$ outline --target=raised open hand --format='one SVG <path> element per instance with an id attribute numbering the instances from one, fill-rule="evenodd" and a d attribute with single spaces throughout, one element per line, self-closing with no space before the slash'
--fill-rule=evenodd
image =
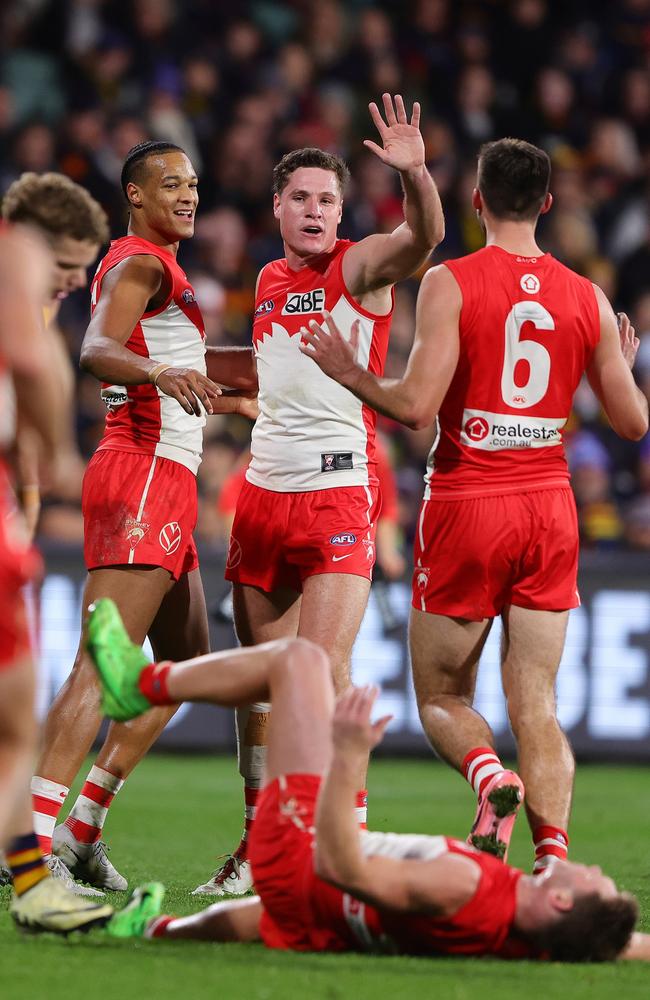
<path id="1" fill-rule="evenodd" d="M 332 735 L 335 748 L 346 753 L 366 753 L 374 749 L 381 741 L 387 727 L 393 716 L 388 714 L 373 722 L 371 720 L 371 712 L 379 694 L 379 688 L 375 685 L 368 685 L 361 687 L 350 686 L 337 697 L 332 724 Z"/>
<path id="2" fill-rule="evenodd" d="M 418 102 L 414 102 L 411 120 L 409 124 L 402 95 L 397 95 L 393 98 L 386 92 L 382 97 L 386 122 L 375 102 L 369 104 L 370 114 L 377 128 L 383 147 L 371 140 L 364 140 L 364 145 L 373 152 L 386 164 L 402 172 L 422 167 L 425 162 L 425 147 L 419 127 L 420 115 L 420 106 Z"/>

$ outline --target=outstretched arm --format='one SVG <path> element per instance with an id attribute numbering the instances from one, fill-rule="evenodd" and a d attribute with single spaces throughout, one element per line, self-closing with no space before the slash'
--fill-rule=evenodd
<path id="1" fill-rule="evenodd" d="M 400 860 L 381 856 L 366 857 L 363 853 L 355 812 L 356 782 L 360 767 L 370 751 L 380 742 L 390 715 L 371 724 L 370 715 L 379 690 L 375 687 L 356 688 L 351 687 L 338 698 L 333 721 L 333 756 L 319 795 L 316 822 L 315 870 L 320 877 L 370 904 L 397 911 L 443 915 L 454 913 L 469 900 L 476 890 L 480 874 L 478 866 L 470 858 L 447 854 L 431 861 Z"/>
<path id="2" fill-rule="evenodd" d="M 381 145 L 366 139 L 363 144 L 385 163 L 399 172 L 404 194 L 403 204 L 405 221 L 390 234 L 375 234 L 357 243 L 346 253 L 343 263 L 343 275 L 347 289 L 356 297 L 391 285 L 411 275 L 422 266 L 431 252 L 444 239 L 444 216 L 436 186 L 426 167 L 424 145 L 419 126 L 421 105 L 415 102 L 409 123 L 402 96 L 398 95 L 393 100 L 389 94 L 383 94 L 384 119 L 375 103 L 369 105 L 370 112 L 379 134 Z"/>
<path id="3" fill-rule="evenodd" d="M 231 388 L 256 392 L 258 387 L 257 370 L 253 347 L 208 346 L 206 350 L 206 363 L 208 376 L 212 381 Z"/>
<path id="4" fill-rule="evenodd" d="M 311 321 L 308 329 L 303 327 L 300 351 L 315 361 L 326 374 L 347 388 L 372 408 L 415 429 L 423 428 L 433 423 L 457 366 L 459 353 L 459 335 L 458 328 L 462 299 L 458 284 L 448 268 L 442 265 L 428 271 L 423 280 L 418 295 L 415 336 L 405 373 L 401 378 L 388 378 L 374 375 L 356 362 L 358 324 L 353 324 L 351 341 L 345 340 L 329 315 L 323 325 Z"/>
<path id="5" fill-rule="evenodd" d="M 611 426 L 621 437 L 631 440 L 639 440 L 648 431 L 648 401 L 635 382 L 631 372 L 640 343 L 625 313 L 620 313 L 618 323 L 608 299 L 598 286 L 594 286 L 600 312 L 600 339 L 587 372 L 590 384 L 606 413 Z"/>

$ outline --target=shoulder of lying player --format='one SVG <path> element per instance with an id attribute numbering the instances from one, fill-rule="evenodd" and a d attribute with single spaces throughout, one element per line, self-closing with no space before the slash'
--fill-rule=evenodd
<path id="1" fill-rule="evenodd" d="M 355 884 L 344 888 L 360 899 L 373 905 L 403 912 L 448 916 L 455 913 L 468 903 L 477 890 L 481 876 L 481 869 L 471 858 L 460 855 L 446 854 L 432 860 L 410 859 L 396 859 L 373 855 L 366 858 L 354 880 Z"/>

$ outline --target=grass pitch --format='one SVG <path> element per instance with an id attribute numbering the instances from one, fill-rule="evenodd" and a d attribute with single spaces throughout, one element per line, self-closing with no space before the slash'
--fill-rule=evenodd
<path id="1" fill-rule="evenodd" d="M 63 940 L 47 935 L 32 938 L 17 934 L 6 911 L 10 893 L 0 889 L 0 996 L 5 1000 L 189 1000 L 206 997 L 215 1000 L 409 1000 L 422 997 L 444 1000 L 539 1000 L 650 998 L 650 965 L 624 963 L 600 967 L 487 960 L 419 959 L 355 955 L 300 955 L 271 952 L 258 945 L 215 945 L 191 942 L 118 941 L 97 933 Z M 156 878 L 168 886 L 166 911 L 183 914 L 202 908 L 201 900 L 188 892 L 208 877 L 218 855 L 232 850 L 238 841 L 242 818 L 241 789 L 233 759 L 153 755 L 142 763 L 113 804 L 106 829 L 114 863 L 133 885 Z M 641 900 L 643 930 L 650 930 L 650 861 L 648 847 L 648 768 L 579 766 L 571 834 L 571 857 L 600 865 Z M 372 764 L 369 785 L 372 828 L 466 836 L 474 812 L 473 794 L 458 775 L 434 761 L 379 760 Z M 524 817 L 519 817 L 509 861 L 530 871 L 532 850 Z M 113 894 L 118 906 L 126 894 Z"/>

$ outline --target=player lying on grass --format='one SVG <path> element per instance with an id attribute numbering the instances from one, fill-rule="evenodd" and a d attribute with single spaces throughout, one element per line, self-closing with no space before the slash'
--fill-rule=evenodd
<path id="1" fill-rule="evenodd" d="M 637 902 L 597 868 L 560 861 L 537 877 L 527 875 L 453 838 L 360 831 L 355 818 L 356 778 L 359 761 L 379 743 L 390 717 L 369 721 L 377 688 L 351 688 L 335 702 L 329 659 L 319 647 L 299 638 L 202 656 L 182 663 L 149 663 L 141 649 L 130 641 L 114 604 L 106 598 L 91 606 L 87 643 L 101 681 L 103 711 L 116 720 L 132 719 L 156 704 L 193 700 L 233 706 L 250 701 L 272 701 L 266 781 L 251 842 L 251 860 L 258 896 L 216 904 L 191 917 L 159 916 L 163 890 L 158 883 L 136 891 L 130 904 L 110 922 L 113 935 L 248 941 L 262 939 L 268 947 L 304 951 L 374 950 L 418 954 L 492 954 L 504 957 L 547 957 L 576 962 L 650 956 L 650 935 L 632 935 L 638 912 Z M 284 859 L 293 858 L 289 875 Z"/>

